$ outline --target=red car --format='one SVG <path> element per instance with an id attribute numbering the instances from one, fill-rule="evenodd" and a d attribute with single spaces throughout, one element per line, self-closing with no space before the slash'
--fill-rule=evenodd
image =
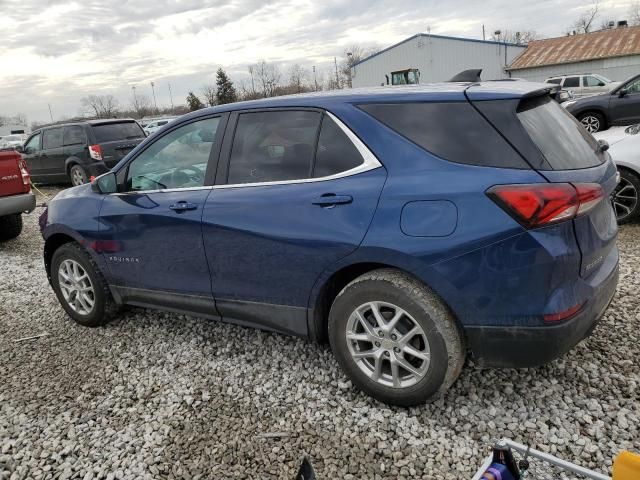
<path id="1" fill-rule="evenodd" d="M 14 151 L 0 151 L 0 241 L 8 240 L 17 237 L 22 231 L 22 213 L 28 213 L 34 210 L 36 202 L 35 197 L 31 190 L 30 175 L 26 163 L 20 154 Z"/>

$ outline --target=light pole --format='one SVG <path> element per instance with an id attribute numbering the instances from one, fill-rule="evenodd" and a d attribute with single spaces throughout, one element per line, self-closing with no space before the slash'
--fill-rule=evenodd
<path id="1" fill-rule="evenodd" d="M 348 62 L 347 60 L 348 66 L 348 84 L 349 88 L 352 88 L 352 70 L 350 69 L 354 68 L 353 65 L 353 53 L 351 52 L 347 52 L 347 56 Z"/>
<path id="2" fill-rule="evenodd" d="M 151 81 L 150 84 L 151 85 L 154 102 L 155 110 L 157 114 L 158 110 L 157 105 L 155 93 L 155 89 L 154 87 L 155 85 L 153 81 Z"/>
<path id="3" fill-rule="evenodd" d="M 316 66 L 313 66 L 312 68 L 314 76 L 314 79 L 315 91 L 318 91 L 318 87 L 316 71 Z"/>
<path id="4" fill-rule="evenodd" d="M 174 105 L 173 103 L 171 87 L 170 83 L 168 83 L 170 98 L 172 111 L 174 109 Z"/>

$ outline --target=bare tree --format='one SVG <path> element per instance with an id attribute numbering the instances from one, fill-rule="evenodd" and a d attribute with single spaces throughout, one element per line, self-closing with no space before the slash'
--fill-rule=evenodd
<path id="1" fill-rule="evenodd" d="M 358 63 L 369 56 L 374 54 L 377 50 L 374 48 L 370 48 L 364 47 L 358 44 L 352 44 L 345 49 L 339 68 L 340 80 L 341 86 L 351 88 L 353 79 L 354 72 L 353 67 Z"/>
<path id="2" fill-rule="evenodd" d="M 250 70 L 256 76 L 255 80 L 261 90 L 262 96 L 266 98 L 276 95 L 277 89 L 280 84 L 281 74 L 277 65 L 267 63 L 264 59 Z"/>
<path id="3" fill-rule="evenodd" d="M 295 64 L 290 67 L 289 72 L 289 85 L 291 90 L 296 93 L 300 93 L 309 90 L 306 86 L 307 81 L 308 77 L 308 72 L 305 68 L 298 64 Z"/>
<path id="4" fill-rule="evenodd" d="M 118 112 L 118 103 L 113 95 L 90 95 L 81 99 L 81 105 L 85 113 L 90 114 L 98 118 L 110 118 L 116 116 Z"/>
<path id="5" fill-rule="evenodd" d="M 201 87 L 201 92 L 203 97 L 206 104 L 210 106 L 216 106 L 216 96 L 217 88 L 215 84 L 207 84 Z"/>
<path id="6" fill-rule="evenodd" d="M 531 41 L 539 39 L 540 35 L 536 31 L 532 30 L 527 30 L 517 31 L 506 29 L 498 29 L 492 36 L 492 40 L 494 41 L 517 44 L 522 45 L 527 44 Z M 496 32 L 500 32 L 499 34 Z"/>
<path id="7" fill-rule="evenodd" d="M 579 34 L 588 33 L 592 31 L 595 25 L 595 21 L 598 16 L 599 12 L 599 0 L 593 0 L 591 6 L 572 24 L 571 31 Z"/>
<path id="8" fill-rule="evenodd" d="M 149 97 L 145 95 L 138 94 L 133 96 L 131 100 L 131 108 L 137 117 L 141 118 L 151 113 L 152 111 L 152 103 Z"/>
<path id="9" fill-rule="evenodd" d="M 632 3 L 629 9 L 628 16 L 629 14 L 629 20 L 632 25 L 640 25 L 640 0 L 636 0 L 636 1 Z"/>

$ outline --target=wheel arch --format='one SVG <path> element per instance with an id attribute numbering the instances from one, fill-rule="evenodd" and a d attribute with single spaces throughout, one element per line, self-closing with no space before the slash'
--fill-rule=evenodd
<path id="1" fill-rule="evenodd" d="M 578 119 L 582 116 L 588 113 L 597 113 L 603 116 L 605 123 L 606 128 L 610 125 L 610 121 L 606 109 L 598 106 L 591 106 L 581 109 L 573 115 Z"/>
<path id="2" fill-rule="evenodd" d="M 323 342 L 327 341 L 329 311 L 337 295 L 352 281 L 360 276 L 372 271 L 382 269 L 393 269 L 411 276 L 434 292 L 451 313 L 455 320 L 461 334 L 465 336 L 463 327 L 457 315 L 443 296 L 411 268 L 407 265 L 397 264 L 377 259 L 362 260 L 355 262 L 341 265 L 330 272 L 325 272 L 316 283 L 310 297 L 308 312 L 308 328 L 309 336 L 313 341 Z"/>
<path id="3" fill-rule="evenodd" d="M 72 157 L 68 157 L 65 161 L 65 171 L 67 176 L 70 176 L 70 172 L 71 168 L 75 165 L 81 165 L 82 163 L 81 159 L 80 158 L 75 156 L 70 156 Z"/>
<path id="4" fill-rule="evenodd" d="M 68 243 L 75 242 L 77 243 L 76 239 L 69 235 L 65 233 L 56 233 L 46 238 L 43 252 L 45 268 L 48 277 L 50 280 L 51 270 L 51 263 L 53 256 L 54 252 L 63 245 Z"/>

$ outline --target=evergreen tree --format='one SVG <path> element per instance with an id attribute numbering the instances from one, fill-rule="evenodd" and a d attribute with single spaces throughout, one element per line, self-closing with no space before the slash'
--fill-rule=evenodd
<path id="1" fill-rule="evenodd" d="M 216 96 L 218 105 L 230 103 L 237 101 L 237 94 L 233 84 L 223 69 L 219 68 L 216 75 L 216 81 L 217 89 Z"/>
<path id="2" fill-rule="evenodd" d="M 201 109 L 205 107 L 205 106 L 202 102 L 193 92 L 189 92 L 186 101 L 190 111 L 193 111 Z"/>

